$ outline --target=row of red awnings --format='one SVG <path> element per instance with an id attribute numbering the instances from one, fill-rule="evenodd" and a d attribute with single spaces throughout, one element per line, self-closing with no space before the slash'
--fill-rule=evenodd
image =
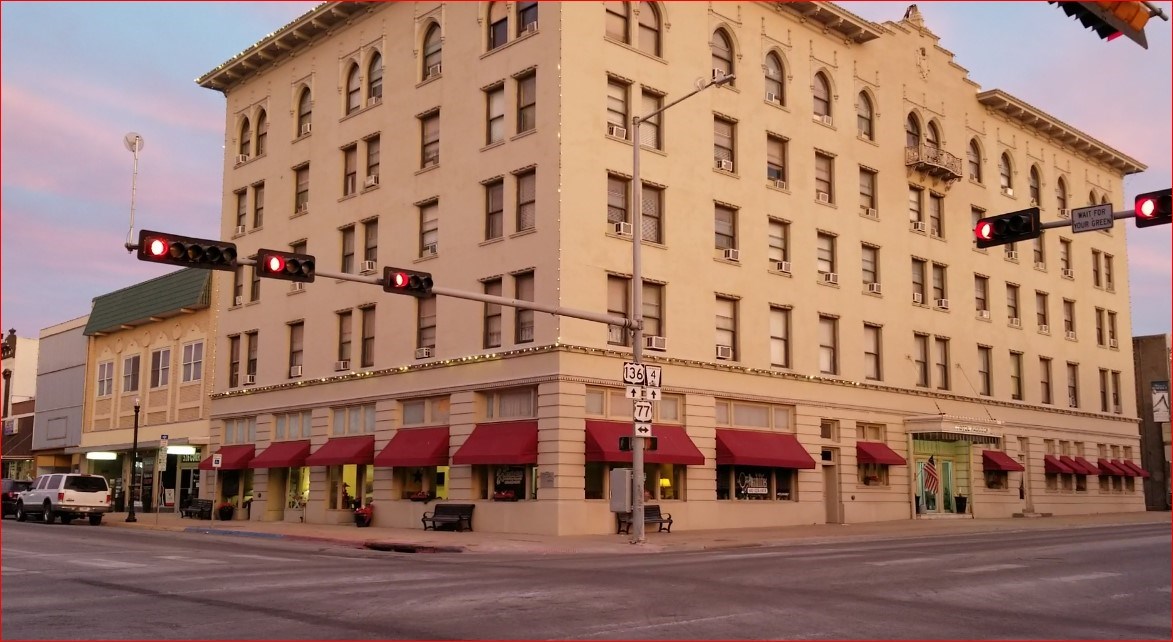
<path id="1" fill-rule="evenodd" d="M 1044 455 L 1044 469 L 1046 473 L 1104 476 L 1133 477 L 1148 478 L 1150 474 L 1138 465 L 1128 460 L 1122 460 L 1099 458 L 1095 465 L 1083 457 L 1072 457 L 1065 455 Z"/>

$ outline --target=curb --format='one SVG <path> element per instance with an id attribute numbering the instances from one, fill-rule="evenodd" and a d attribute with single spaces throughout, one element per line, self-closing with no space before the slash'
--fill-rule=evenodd
<path id="1" fill-rule="evenodd" d="M 372 550 L 403 553 L 462 553 L 467 551 L 466 547 L 460 546 L 431 545 L 407 543 L 368 541 L 360 545 L 364 548 Z"/>
<path id="2" fill-rule="evenodd" d="M 187 527 L 181 532 L 190 533 L 195 533 L 213 535 L 236 536 L 269 539 L 286 539 L 285 535 L 277 533 L 266 533 L 251 531 L 237 530 L 219 529 L 200 527 Z"/>

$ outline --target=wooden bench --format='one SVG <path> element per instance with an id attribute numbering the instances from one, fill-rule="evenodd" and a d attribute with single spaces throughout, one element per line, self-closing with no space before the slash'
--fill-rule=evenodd
<path id="1" fill-rule="evenodd" d="M 192 499 L 188 505 L 180 510 L 181 518 L 186 517 L 192 517 L 200 519 L 211 519 L 213 507 L 213 501 L 209 499 Z"/>
<path id="2" fill-rule="evenodd" d="M 472 530 L 471 520 L 475 504 L 437 504 L 434 511 L 424 514 L 421 520 L 426 531 L 431 523 L 432 530 L 438 530 L 439 525 L 454 525 L 458 531 L 464 531 L 467 525 L 468 531 Z"/>
<path id="3" fill-rule="evenodd" d="M 670 513 L 661 513 L 660 505 L 645 505 L 644 510 L 644 524 L 659 524 L 658 532 L 670 532 L 673 521 Z M 630 529 L 632 524 L 632 513 L 617 513 L 617 534 L 622 533 L 630 533 Z"/>

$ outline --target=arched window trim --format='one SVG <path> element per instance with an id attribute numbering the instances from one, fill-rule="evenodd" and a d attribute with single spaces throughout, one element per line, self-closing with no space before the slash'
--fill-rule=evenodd
<path id="1" fill-rule="evenodd" d="M 375 47 L 370 53 L 366 65 L 366 84 L 367 106 L 381 102 L 383 91 L 384 72 L 385 70 L 384 59 L 380 50 Z"/>
<path id="2" fill-rule="evenodd" d="M 255 155 L 259 157 L 267 153 L 267 135 L 269 123 L 266 109 L 262 107 L 258 111 L 256 118 Z"/>
<path id="3" fill-rule="evenodd" d="M 967 161 L 969 161 L 970 178 L 980 184 L 983 183 L 983 174 L 984 154 L 977 137 L 970 139 L 967 149 Z M 976 173 L 973 171 L 976 166 Z"/>
<path id="4" fill-rule="evenodd" d="M 354 113 L 361 108 L 362 82 L 362 69 L 357 61 L 352 60 L 347 63 L 345 78 L 346 82 L 344 96 L 344 114 L 350 114 Z"/>
<path id="5" fill-rule="evenodd" d="M 486 51 L 491 51 L 509 43 L 509 32 L 510 10 L 505 0 L 494 0 L 487 3 L 485 15 L 486 37 Z"/>
<path id="6" fill-rule="evenodd" d="M 875 125 L 877 116 L 875 99 L 867 89 L 859 91 L 856 100 L 857 124 L 857 135 L 874 142 L 876 129 Z M 866 117 L 862 112 L 861 105 L 867 105 L 867 112 Z M 861 124 L 866 120 L 867 124 L 867 131 L 862 131 Z"/>
<path id="7" fill-rule="evenodd" d="M 727 75 L 736 74 L 736 55 L 737 48 L 736 43 L 729 30 L 723 26 L 719 26 L 711 33 L 710 47 L 713 70 L 722 69 Z M 727 46 L 728 59 L 722 58 L 719 45 L 723 43 Z M 729 85 L 734 85 L 736 81 L 731 81 Z"/>
<path id="8" fill-rule="evenodd" d="M 664 49 L 664 26 L 666 22 L 666 8 L 660 2 L 639 2 L 635 9 L 632 29 L 636 47 L 647 54 L 662 58 Z M 644 17 L 644 8 L 649 10 L 653 19 L 646 24 Z M 654 41 L 649 45 L 646 41 L 648 35 L 655 33 Z"/>
<path id="9" fill-rule="evenodd" d="M 999 171 L 1000 187 L 1005 190 L 1006 189 L 1012 190 L 1014 186 L 1013 176 L 1014 174 L 1014 166 L 1008 152 L 1003 152 L 999 158 Z"/>
<path id="10" fill-rule="evenodd" d="M 431 20 L 424 30 L 420 48 L 421 54 L 421 78 L 426 79 L 442 74 L 443 32 L 438 22 Z"/>
<path id="11" fill-rule="evenodd" d="M 629 45 L 633 44 L 632 27 L 632 7 L 628 2 L 618 1 L 609 1 L 604 3 L 604 16 L 605 22 L 604 29 L 604 33 L 606 37 Z M 615 20 L 621 21 L 621 33 L 616 36 L 613 31 L 609 29 L 610 23 L 613 21 L 612 16 L 616 16 Z"/>
<path id="12" fill-rule="evenodd" d="M 812 113 L 816 116 L 826 117 L 827 121 L 833 118 L 834 108 L 834 98 L 835 92 L 834 87 L 829 75 L 823 69 L 819 69 L 813 75 L 811 81 L 811 92 L 813 104 L 813 108 Z M 825 113 L 820 113 L 819 108 L 819 97 L 818 95 L 820 87 L 826 88 L 825 107 Z"/>
<path id="13" fill-rule="evenodd" d="M 238 152 L 239 155 L 252 157 L 252 138 L 251 123 L 248 116 L 244 116 L 241 121 L 240 127 L 238 130 L 239 137 Z"/>
<path id="14" fill-rule="evenodd" d="M 774 103 L 784 106 L 786 105 L 786 93 L 787 68 L 785 60 L 779 51 L 771 49 L 766 55 L 763 61 L 763 74 L 765 81 L 767 94 L 774 93 L 775 97 Z M 777 65 L 777 76 L 773 77 L 770 73 L 771 60 Z M 769 102 L 769 95 L 765 99 Z"/>
<path id="15" fill-rule="evenodd" d="M 309 133 L 312 126 L 313 102 L 313 96 L 312 91 L 308 85 L 303 85 L 298 92 L 296 117 L 297 129 L 294 136 L 301 136 Z"/>
<path id="16" fill-rule="evenodd" d="M 924 141 L 924 132 L 921 119 L 915 111 L 910 111 L 906 117 L 905 121 L 906 143 L 906 147 L 913 147 L 918 148 Z"/>
<path id="17" fill-rule="evenodd" d="M 1069 196 L 1067 188 L 1066 181 L 1063 176 L 1057 177 L 1056 188 L 1056 205 L 1059 210 L 1065 210 L 1069 209 Z"/>
<path id="18" fill-rule="evenodd" d="M 1029 172 L 1028 179 L 1028 188 L 1029 196 L 1035 205 L 1041 204 L 1041 198 L 1043 184 L 1041 171 L 1039 169 L 1038 165 L 1032 165 Z"/>
<path id="19" fill-rule="evenodd" d="M 925 144 L 940 150 L 944 145 L 942 131 L 935 119 L 930 119 L 925 126 L 924 133 Z"/>

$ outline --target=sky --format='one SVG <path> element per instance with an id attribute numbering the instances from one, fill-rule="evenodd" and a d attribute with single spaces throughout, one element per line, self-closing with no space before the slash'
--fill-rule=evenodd
<path id="1" fill-rule="evenodd" d="M 128 230 L 134 157 L 122 144 L 127 132 L 140 133 L 145 144 L 139 155 L 135 200 L 135 231 L 145 228 L 209 238 L 218 235 L 222 184 L 225 100 L 221 94 L 195 85 L 197 78 L 315 6 L 316 2 L 4 2 L 0 11 L 0 325 L 34 338 L 42 328 L 87 314 L 94 297 L 159 276 L 159 266 L 135 260 L 124 248 Z M 1148 171 L 1125 179 L 1125 202 L 1115 208 L 1129 210 L 1135 194 L 1171 186 L 1171 120 L 1171 23 L 1154 18 L 1147 24 L 1148 51 L 1124 37 L 1107 43 L 1046 2 L 921 2 L 917 3 L 927 25 L 983 89 L 1001 89 L 1148 165 Z M 1130 221 L 1116 221 L 1127 232 L 1133 335 L 1169 333 L 1171 325 L 1171 225 L 1137 230 Z M 875 22 L 900 20 L 908 2 L 842 2 L 850 11 Z M 1173 14 L 1173 2 L 1157 2 L 1167 14 Z"/>

